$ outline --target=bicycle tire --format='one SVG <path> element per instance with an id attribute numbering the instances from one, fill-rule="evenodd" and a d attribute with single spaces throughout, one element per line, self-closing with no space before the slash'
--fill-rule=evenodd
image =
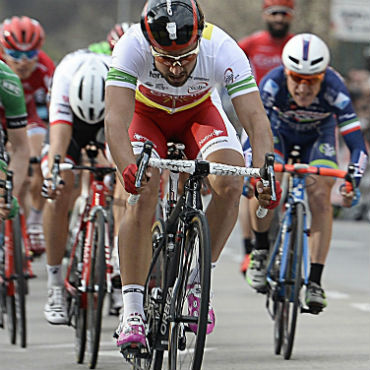
<path id="1" fill-rule="evenodd" d="M 10 296 L 6 295 L 6 325 L 8 329 L 9 339 L 11 344 L 16 344 L 16 336 L 17 330 L 16 332 L 17 327 L 16 320 L 16 310 L 15 299 L 14 295 Z"/>
<path id="2" fill-rule="evenodd" d="M 27 283 L 26 278 L 24 272 L 24 266 L 26 266 L 26 263 L 23 252 L 23 243 L 22 239 L 21 226 L 19 216 L 18 214 L 12 221 L 13 252 L 14 269 L 16 276 L 14 283 L 15 288 L 14 292 L 16 312 L 17 328 L 17 333 L 19 334 L 20 342 L 20 347 L 25 348 L 27 344 L 26 312 L 26 295 L 27 289 L 26 285 Z"/>
<path id="3" fill-rule="evenodd" d="M 276 306 L 275 310 L 276 310 L 274 321 L 274 352 L 276 355 L 280 355 L 283 342 L 284 330 L 284 325 L 282 314 L 283 316 L 283 302 L 279 301 L 275 302 Z"/>
<path id="4" fill-rule="evenodd" d="M 210 288 L 210 268 L 211 262 L 209 229 L 207 220 L 203 212 L 198 212 L 190 221 L 186 227 L 183 246 L 181 251 L 179 267 L 180 285 L 176 295 L 175 312 L 174 321 L 170 322 L 169 348 L 168 359 L 168 370 L 186 369 L 195 370 L 200 370 L 203 359 L 208 319 L 209 300 Z M 189 320 L 187 309 L 187 296 L 188 292 L 187 285 L 190 273 L 196 264 L 200 272 L 199 284 L 200 282 L 200 298 L 199 315 L 196 322 L 197 328 L 195 335 L 186 324 Z"/>
<path id="5" fill-rule="evenodd" d="M 103 307 L 106 290 L 106 271 L 105 248 L 105 218 L 102 211 L 97 211 L 93 223 L 92 243 L 91 250 L 91 265 L 87 297 L 87 329 L 86 327 L 89 362 L 89 368 L 94 369 L 97 363 L 100 341 Z"/>
<path id="6" fill-rule="evenodd" d="M 291 356 L 293 348 L 297 321 L 300 305 L 300 294 L 302 279 L 302 266 L 303 246 L 304 224 L 304 207 L 300 202 L 295 205 L 295 212 L 292 216 L 292 228 L 290 240 L 290 256 L 288 264 L 286 278 L 292 283 L 286 286 L 285 293 L 283 310 L 284 324 L 284 332 L 283 351 L 284 359 L 289 360 Z"/>
<path id="7" fill-rule="evenodd" d="M 75 337 L 74 343 L 76 362 L 81 365 L 84 361 L 84 359 L 86 344 L 86 316 L 87 318 L 86 309 L 82 304 L 83 294 L 87 294 L 76 289 L 76 296 L 71 297 L 71 301 L 74 319 Z M 76 247 L 76 252 L 73 263 L 75 265 L 72 269 L 70 279 L 77 289 L 80 285 L 80 274 L 78 271 L 78 265 L 82 264 L 83 258 L 83 254 L 84 240 L 85 230 L 81 230 L 79 237 L 78 245 Z"/>

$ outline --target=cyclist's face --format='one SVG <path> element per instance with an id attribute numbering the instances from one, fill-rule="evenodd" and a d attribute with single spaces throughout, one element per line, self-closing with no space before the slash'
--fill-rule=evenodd
<path id="1" fill-rule="evenodd" d="M 311 105 L 318 94 L 320 90 L 321 86 L 321 81 L 319 80 L 316 82 L 310 84 L 303 80 L 297 83 L 291 76 L 287 75 L 287 87 L 289 92 L 293 98 L 296 104 L 301 107 L 307 107 Z"/>
<path id="2" fill-rule="evenodd" d="M 17 74 L 20 79 L 27 79 L 32 73 L 36 66 L 38 59 L 37 57 L 32 59 L 23 58 L 19 59 L 15 59 L 5 54 L 4 59 L 7 65 Z"/>
<path id="3" fill-rule="evenodd" d="M 263 17 L 266 23 L 269 32 L 273 37 L 280 38 L 284 38 L 288 33 L 292 19 L 292 14 L 287 12 L 280 11 L 278 12 L 274 12 L 270 13 L 266 12 L 263 13 Z"/>
<path id="4" fill-rule="evenodd" d="M 180 58 L 179 62 L 175 62 L 171 64 L 167 63 L 163 58 L 154 56 L 155 65 L 157 69 L 162 75 L 170 85 L 178 87 L 184 85 L 194 68 L 196 64 L 197 59 L 196 50 L 198 45 L 197 43 L 186 48 L 170 53 L 160 49 L 155 49 L 154 51 L 161 54 L 174 56 L 189 55 L 183 59 L 183 62 Z M 192 56 L 191 50 L 194 50 L 194 55 Z M 164 63 L 160 61 L 165 61 Z"/>

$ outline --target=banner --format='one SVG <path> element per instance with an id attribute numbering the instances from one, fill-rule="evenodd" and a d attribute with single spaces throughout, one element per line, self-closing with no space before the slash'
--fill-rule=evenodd
<path id="1" fill-rule="evenodd" d="M 331 20 L 333 36 L 341 40 L 357 42 L 370 42 L 370 0 L 332 0 L 331 5 Z"/>

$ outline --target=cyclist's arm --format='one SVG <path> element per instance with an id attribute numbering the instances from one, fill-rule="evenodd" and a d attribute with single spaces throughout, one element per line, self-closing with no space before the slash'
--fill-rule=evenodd
<path id="1" fill-rule="evenodd" d="M 55 123 L 50 125 L 49 138 L 50 145 L 48 155 L 48 162 L 49 170 L 50 172 L 54 162 L 54 158 L 57 154 L 61 156 L 61 162 L 63 162 L 67 152 L 68 147 L 70 143 L 72 135 L 72 125 L 64 123 Z"/>
<path id="2" fill-rule="evenodd" d="M 9 128 L 7 129 L 8 139 L 11 144 L 12 148 L 11 159 L 9 167 L 9 170 L 12 170 L 14 174 L 13 181 L 13 192 L 14 196 L 18 198 L 22 185 L 26 179 L 28 168 L 30 152 L 27 135 L 27 130 L 26 126 L 21 128 L 11 129 Z"/>
<path id="3" fill-rule="evenodd" d="M 128 134 L 128 129 L 133 117 L 135 102 L 135 91 L 129 88 L 113 86 L 107 86 L 106 91 L 105 102 L 106 106 L 105 111 L 105 133 L 110 152 L 117 167 L 119 175 L 130 163 L 135 163 L 135 159 Z M 121 176 L 119 176 L 120 180 L 122 181 Z"/>
<path id="4" fill-rule="evenodd" d="M 263 106 L 258 92 L 251 92 L 251 93 L 240 95 L 232 99 L 233 104 L 239 120 L 249 137 L 251 144 L 253 155 L 253 166 L 259 167 L 263 165 L 266 152 L 273 152 L 273 142 L 270 124 Z"/>

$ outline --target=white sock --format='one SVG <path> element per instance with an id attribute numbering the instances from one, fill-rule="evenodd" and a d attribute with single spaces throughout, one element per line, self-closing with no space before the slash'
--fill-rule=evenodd
<path id="1" fill-rule="evenodd" d="M 63 286 L 64 284 L 63 278 L 62 275 L 62 266 L 61 264 L 59 265 L 53 265 L 55 266 L 46 265 L 47 269 L 48 281 L 47 287 L 50 288 L 54 286 Z"/>
<path id="2" fill-rule="evenodd" d="M 123 311 L 124 319 L 130 315 L 137 313 L 141 315 L 144 321 L 146 319 L 145 316 L 143 306 L 144 290 L 144 286 L 140 285 L 132 284 L 122 286 L 123 306 Z"/>
<path id="3" fill-rule="evenodd" d="M 43 212 L 42 210 L 38 210 L 32 207 L 31 206 L 27 220 L 27 225 L 34 224 L 42 224 L 42 218 Z"/>

